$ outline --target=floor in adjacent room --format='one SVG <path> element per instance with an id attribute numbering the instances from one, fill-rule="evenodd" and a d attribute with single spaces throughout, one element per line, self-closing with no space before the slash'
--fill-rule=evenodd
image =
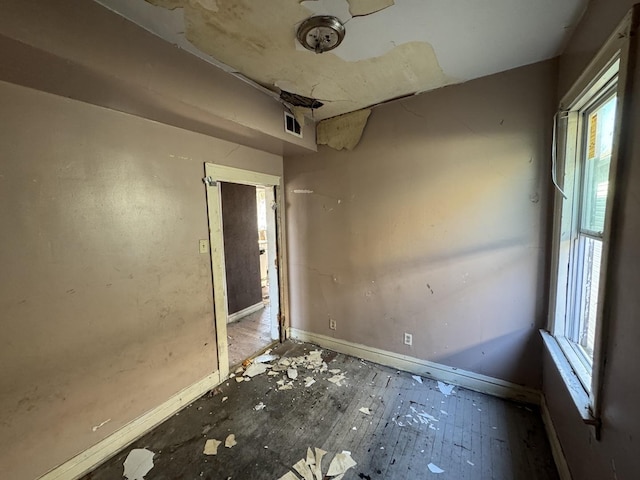
<path id="1" fill-rule="evenodd" d="M 219 480 L 277 480 L 291 470 L 294 464 L 307 457 L 307 447 L 325 449 L 321 472 L 325 476 L 335 455 L 347 450 L 356 465 L 347 471 L 344 480 L 369 479 L 451 479 L 535 480 L 558 479 L 538 409 L 456 387 L 447 395 L 447 386 L 428 379 L 417 379 L 406 373 L 326 350 L 322 350 L 320 362 L 326 362 L 326 369 L 318 369 L 318 354 L 307 355 L 318 347 L 288 341 L 271 352 L 278 355 L 265 372 L 239 383 L 233 377 L 161 425 L 84 478 L 88 480 L 111 480 L 123 477 L 123 464 L 133 449 L 147 449 L 153 453 L 153 468 L 143 477 L 147 480 Z M 221 441 L 216 455 L 205 455 L 203 451 L 208 439 Z M 237 443 L 228 449 L 224 443 L 232 433 Z M 289 379 L 295 374 L 286 363 L 296 363 L 297 379 Z"/>
<path id="2" fill-rule="evenodd" d="M 229 356 L 229 365 L 233 367 L 239 364 L 259 351 L 272 343 L 270 323 L 270 306 L 267 301 L 264 308 L 245 317 L 228 324 L 227 329 Z"/>

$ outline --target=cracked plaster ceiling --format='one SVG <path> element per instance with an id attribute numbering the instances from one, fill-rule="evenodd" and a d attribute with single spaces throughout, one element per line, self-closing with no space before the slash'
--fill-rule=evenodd
<path id="1" fill-rule="evenodd" d="M 166 40 L 228 71 L 258 84 L 277 95 L 282 90 L 316 99 L 325 104 L 317 110 L 306 110 L 307 116 L 319 120 L 368 107 L 385 101 L 458 83 L 550 58 L 557 55 L 586 6 L 588 0 L 385 0 L 95 0 Z M 333 15 L 345 23 L 346 35 L 341 45 L 331 52 L 318 54 L 304 49 L 296 40 L 296 28 L 307 17 L 320 14 Z"/>

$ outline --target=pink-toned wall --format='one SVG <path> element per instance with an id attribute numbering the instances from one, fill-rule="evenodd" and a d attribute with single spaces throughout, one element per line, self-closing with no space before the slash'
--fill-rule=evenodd
<path id="1" fill-rule="evenodd" d="M 291 321 L 292 327 L 476 372 L 536 388 L 541 383 L 541 344 L 537 329 L 543 326 L 546 312 L 546 233 L 550 143 L 557 74 L 555 61 L 548 61 L 387 104 L 374 109 L 359 145 L 351 152 L 321 147 L 316 155 L 284 157 L 288 229 Z M 413 348 L 403 345 L 403 332 L 413 333 Z M 337 321 L 337 331 L 329 330 L 329 318 Z"/>
<path id="2" fill-rule="evenodd" d="M 276 155 L 0 81 L 0 127 L 3 139 L 0 143 L 0 395 L 0 477 L 10 479 L 31 480 L 98 442 L 135 418 L 163 403 L 172 395 L 217 370 L 210 263 L 209 254 L 199 254 L 198 240 L 208 238 L 205 188 L 202 182 L 205 161 L 278 175 L 282 172 L 282 158 Z M 95 432 L 91 428 L 111 420 Z"/>
<path id="3" fill-rule="evenodd" d="M 198 253 L 198 240 L 208 238 L 206 200 L 203 182 L 205 161 L 277 175 L 282 173 L 282 151 L 315 149 L 313 128 L 304 140 L 284 137 L 281 104 L 237 79 L 168 44 L 95 3 L 69 0 L 28 2 L 4 1 L 0 18 L 0 135 L 0 340 L 0 478 L 34 479 L 93 445 L 131 421 L 165 402 L 174 394 L 217 370 L 210 257 Z"/>
<path id="4" fill-rule="evenodd" d="M 640 338 L 640 298 L 637 291 L 640 280 L 640 252 L 638 248 L 640 237 L 640 99 L 638 94 L 640 83 L 640 68 L 634 74 L 635 91 L 632 95 L 632 113 L 627 132 L 626 154 L 620 161 L 622 170 L 618 187 L 623 193 L 614 231 L 609 269 L 613 290 L 609 303 L 609 325 L 602 402 L 602 436 L 600 441 L 595 440 L 590 427 L 583 425 L 553 362 L 547 353 L 544 354 L 544 395 L 574 480 L 629 479 L 640 478 L 640 463 L 637 458 L 640 447 L 640 352 L 638 345 Z M 587 11 L 560 60 L 559 96 L 564 94 L 635 2 L 628 0 L 592 0 Z"/>

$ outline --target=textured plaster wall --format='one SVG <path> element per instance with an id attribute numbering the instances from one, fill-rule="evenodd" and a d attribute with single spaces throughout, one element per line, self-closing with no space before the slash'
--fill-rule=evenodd
<path id="1" fill-rule="evenodd" d="M 547 207 L 551 129 L 556 83 L 556 63 L 548 61 L 377 107 L 372 112 L 359 145 L 352 152 L 321 147 L 317 155 L 285 157 L 285 181 L 289 252 L 291 321 L 293 327 L 477 372 L 533 387 L 541 386 L 541 345 L 537 329 L 544 325 L 546 291 L 545 276 Z M 413 347 L 403 346 L 403 332 L 413 333 Z M 337 321 L 337 331 L 329 330 L 329 318 Z"/>
<path id="2" fill-rule="evenodd" d="M 622 193 L 621 202 L 613 232 L 612 255 L 609 260 L 609 280 L 612 285 L 612 295 L 609 299 L 609 324 L 602 398 L 602 436 L 600 441 L 595 440 L 591 428 L 583 424 L 551 358 L 545 352 L 544 375 L 544 394 L 574 480 L 629 479 L 640 478 L 640 464 L 637 457 L 640 446 L 640 358 L 638 347 L 640 299 L 637 290 L 640 280 L 640 255 L 638 249 L 640 234 L 640 102 L 640 68 L 634 72 L 634 89 L 632 95 L 632 113 L 627 129 L 626 155 L 619 160 L 621 171 L 618 188 Z M 619 0 L 611 1 L 593 0 L 560 61 L 560 97 L 564 94 L 617 25 L 634 2 Z"/>
<path id="3" fill-rule="evenodd" d="M 3 139 L 0 143 L 0 395 L 0 477 L 15 480 L 31 480 L 91 446 L 144 413 L 163 403 L 172 395 L 217 370 L 210 263 L 210 256 L 198 252 L 198 240 L 208 238 L 208 230 L 203 163 L 209 161 L 272 174 L 282 173 L 281 157 L 120 113 L 0 81 L 0 123 Z M 92 428 L 108 420 L 100 429 Z"/>

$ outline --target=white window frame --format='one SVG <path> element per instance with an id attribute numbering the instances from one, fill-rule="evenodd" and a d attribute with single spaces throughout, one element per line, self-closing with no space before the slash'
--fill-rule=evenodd
<path id="1" fill-rule="evenodd" d="M 596 437 L 599 437 L 601 385 L 603 376 L 608 318 L 607 291 L 610 286 L 607 274 L 608 257 L 611 253 L 609 247 L 614 229 L 618 200 L 618 176 L 620 159 L 625 155 L 622 148 L 630 101 L 630 82 L 635 54 L 635 33 L 637 29 L 639 8 L 633 7 L 596 56 L 561 101 L 556 118 L 554 141 L 553 181 L 557 188 L 554 209 L 548 327 L 548 332 L 542 331 L 544 341 L 585 423 L 596 425 Z M 567 320 L 575 303 L 576 272 L 574 271 L 577 257 L 575 253 L 579 218 L 581 214 L 579 196 L 582 183 L 583 146 L 585 133 L 583 122 L 584 114 L 614 94 L 618 97 L 617 102 L 609 177 L 609 188 L 605 214 L 604 230 L 601 236 L 602 250 L 596 319 L 594 354 L 592 365 L 580 349 L 565 336 Z"/>

